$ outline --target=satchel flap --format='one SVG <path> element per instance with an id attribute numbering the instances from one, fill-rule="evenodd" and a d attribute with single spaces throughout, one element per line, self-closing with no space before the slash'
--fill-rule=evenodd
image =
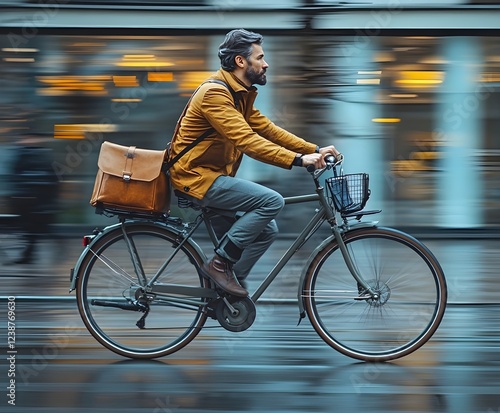
<path id="1" fill-rule="evenodd" d="M 98 166 L 101 171 L 107 174 L 123 178 L 125 180 L 148 181 L 152 181 L 158 177 L 161 172 L 161 169 L 166 156 L 166 150 L 161 151 L 157 150 L 139 149 L 135 147 L 129 147 L 116 144 L 107 141 L 103 141 L 98 160 Z"/>

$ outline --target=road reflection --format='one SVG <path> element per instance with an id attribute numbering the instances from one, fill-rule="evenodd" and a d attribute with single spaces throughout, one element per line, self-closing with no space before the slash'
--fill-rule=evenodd
<path id="1" fill-rule="evenodd" d="M 308 322 L 295 327 L 295 307 L 282 304 L 257 315 L 256 325 L 242 334 L 230 333 L 211 323 L 189 346 L 169 357 L 151 361 L 130 360 L 121 358 L 98 345 L 80 324 L 70 305 L 65 305 L 65 310 L 55 310 L 52 306 L 39 305 L 40 313 L 53 316 L 51 322 L 39 329 L 37 322 L 19 330 L 21 345 L 18 366 L 18 406 L 37 412 L 49 408 L 53 411 L 128 411 L 178 412 L 219 411 L 301 411 L 305 412 L 362 411 L 366 409 L 377 412 L 448 412 L 497 411 L 500 401 L 497 391 L 500 387 L 498 345 L 499 308 L 495 305 L 452 305 L 436 336 L 422 348 L 410 356 L 392 363 L 360 363 L 343 356 L 327 346 L 318 338 Z"/>
<path id="2" fill-rule="evenodd" d="M 257 319 L 250 329 L 241 333 L 229 333 L 212 320 L 194 341 L 177 353 L 154 361 L 137 361 L 124 359 L 99 345 L 84 327 L 77 310 L 74 294 L 68 294 L 68 270 L 81 248 L 75 240 L 54 243 L 54 250 L 36 265 L 1 267 L 3 294 L 16 296 L 16 406 L 20 411 L 57 413 L 101 411 L 168 412 L 234 411 L 251 412 L 349 412 L 354 411 L 387 412 L 498 412 L 500 408 L 500 356 L 499 347 L 500 305 L 498 295 L 497 270 L 499 266 L 498 240 L 434 240 L 425 241 L 441 262 L 449 282 L 450 300 L 443 322 L 431 340 L 413 354 L 395 362 L 380 364 L 359 363 L 334 351 L 318 337 L 306 319 L 297 327 L 298 309 L 290 300 L 279 304 L 272 299 L 296 298 L 298 270 L 308 253 L 304 250 L 263 297 L 268 299 L 257 305 Z M 255 288 L 277 254 L 289 244 L 279 241 L 269 255 L 264 256 L 249 287 Z M 2 374 L 7 377 L 8 360 L 1 358 Z M 67 247 L 67 257 L 57 253 L 63 244 Z M 2 342 L 7 343 L 6 327 L 0 333 Z M 6 308 L 6 300 L 2 299 L 2 307 Z"/>

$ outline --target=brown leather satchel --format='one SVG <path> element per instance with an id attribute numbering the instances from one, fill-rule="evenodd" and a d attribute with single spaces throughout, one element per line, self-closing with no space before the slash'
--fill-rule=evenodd
<path id="1" fill-rule="evenodd" d="M 168 160 L 171 141 L 165 150 L 161 151 L 155 150 L 138 149 L 134 146 L 127 147 L 105 141 L 102 144 L 98 160 L 98 171 L 90 204 L 95 207 L 136 212 L 159 213 L 169 212 L 171 197 L 171 185 L 167 170 L 181 157 L 209 135 L 215 131 L 212 127 L 188 145 L 173 158 Z M 228 88 L 233 97 L 235 106 L 238 109 L 238 99 L 233 90 L 224 82 L 220 80 L 212 79 L 206 82 L 221 84 Z M 197 88 L 186 105 L 177 123 L 172 140 L 176 137 L 181 121 L 184 116 Z"/>
<path id="2" fill-rule="evenodd" d="M 104 141 L 101 147 L 98 160 L 98 171 L 90 203 L 94 207 L 153 213 L 163 213 L 169 211 L 171 190 L 170 181 L 163 167 L 167 159 L 167 149 L 162 151 L 158 150 L 139 149 L 134 146 L 128 147 Z"/>

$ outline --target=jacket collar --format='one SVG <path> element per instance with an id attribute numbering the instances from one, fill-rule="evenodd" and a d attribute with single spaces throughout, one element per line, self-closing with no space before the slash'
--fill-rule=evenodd
<path id="1" fill-rule="evenodd" d="M 231 72 L 227 71 L 223 69 L 219 69 L 212 78 L 219 79 L 224 81 L 232 88 L 234 92 L 242 92 L 257 91 L 256 87 L 252 86 L 249 88 L 245 85 Z"/>

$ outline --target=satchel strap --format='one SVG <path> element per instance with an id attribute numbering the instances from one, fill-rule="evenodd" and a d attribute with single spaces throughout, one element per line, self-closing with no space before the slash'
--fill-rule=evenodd
<path id="1" fill-rule="evenodd" d="M 135 155 L 136 146 L 131 146 L 129 147 L 128 148 L 126 155 L 125 153 L 126 159 L 125 166 L 122 175 L 123 180 L 128 181 L 130 181 L 132 174 L 132 169 L 133 159 Z"/>
<path id="2" fill-rule="evenodd" d="M 194 91 L 186 105 L 177 122 L 172 139 L 172 141 L 168 143 L 169 147 L 174 140 L 177 135 L 182 119 L 185 115 L 190 104 L 194 96 L 201 86 L 205 83 L 216 83 L 225 86 L 230 92 L 233 98 L 235 107 L 237 110 L 239 106 L 239 99 L 235 91 L 225 82 L 221 80 L 215 79 L 210 79 L 203 83 Z M 167 170 L 181 158 L 185 154 L 216 130 L 212 127 L 207 130 L 194 141 L 188 145 L 178 154 L 172 159 L 164 164 L 163 170 Z"/>
<path id="3" fill-rule="evenodd" d="M 221 80 L 217 79 L 210 79 L 203 83 L 216 83 L 220 85 L 224 86 L 228 89 L 231 94 L 232 95 L 235 107 L 237 110 L 239 107 L 239 97 L 235 91 L 225 82 Z"/>

